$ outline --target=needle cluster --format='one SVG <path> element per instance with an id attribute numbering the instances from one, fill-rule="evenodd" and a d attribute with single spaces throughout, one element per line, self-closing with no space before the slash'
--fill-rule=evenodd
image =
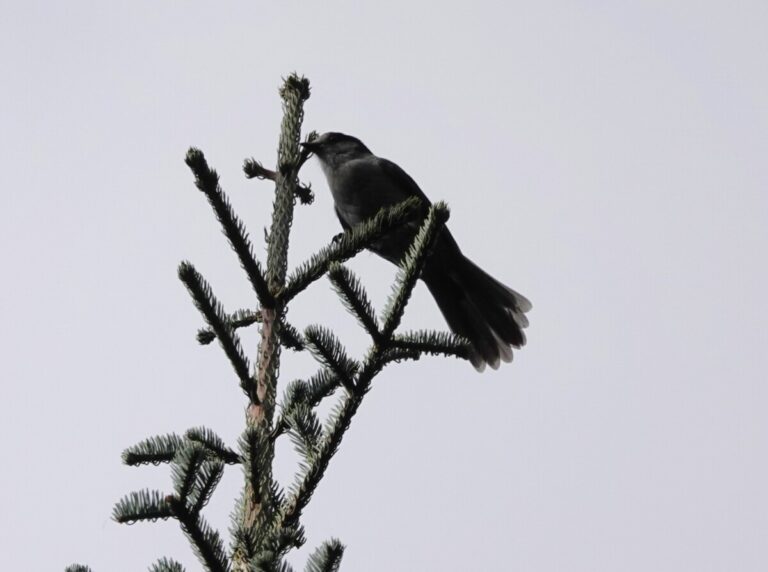
<path id="1" fill-rule="evenodd" d="M 391 363 L 417 359 L 426 354 L 469 358 L 467 342 L 451 333 L 428 331 L 398 333 L 399 325 L 430 249 L 450 214 L 446 204 L 436 203 L 426 211 L 416 197 L 384 209 L 370 219 L 336 237 L 289 274 L 286 262 L 295 202 L 311 203 L 311 191 L 297 177 L 307 156 L 299 147 L 304 102 L 310 97 L 309 81 L 291 74 L 280 89 L 284 110 L 276 169 L 268 169 L 253 159 L 246 160 L 244 169 L 248 178 L 275 182 L 275 195 L 266 266 L 256 259 L 246 227 L 233 210 L 216 174 L 199 149 L 191 148 L 185 157 L 196 185 L 209 202 L 255 293 L 254 308 L 227 312 L 201 273 L 189 262 L 182 262 L 177 272 L 206 324 L 196 335 L 202 346 L 218 341 L 248 402 L 245 427 L 235 447 L 227 444 L 211 429 L 196 426 L 183 433 L 149 437 L 123 451 L 122 459 L 127 466 L 168 465 L 172 479 L 171 491 L 141 490 L 129 493 L 114 506 L 113 520 L 127 524 L 176 519 L 204 569 L 213 572 L 293 572 L 284 559 L 288 551 L 305 543 L 301 517 L 379 371 Z M 354 315 L 372 342 L 362 359 L 350 356 L 337 336 L 324 325 L 309 325 L 301 331 L 285 320 L 290 301 L 323 276 L 327 276 L 345 308 Z M 419 217 L 420 229 L 402 263 L 384 311 L 378 314 L 359 278 L 343 263 L 395 230 Z M 227 466 L 239 466 L 244 476 L 242 493 L 233 509 L 229 548 L 220 533 L 209 525 L 202 514 Z M 311 352 L 320 369 L 308 379 L 290 381 L 277 399 L 279 362 L 282 348 Z M 285 488 L 272 477 L 275 441 L 288 436 L 301 457 L 293 483 Z M 323 544 L 307 559 L 306 572 L 334 572 L 339 568 L 345 547 L 333 538 Z M 237 330 L 254 325 L 261 328 L 261 343 L 251 359 L 240 342 Z M 183 572 L 183 565 L 164 556 L 149 567 L 152 572 Z M 321 418 L 316 408 L 324 399 L 337 399 L 326 419 Z M 89 572 L 89 567 L 75 564 L 66 569 L 70 572 Z"/>

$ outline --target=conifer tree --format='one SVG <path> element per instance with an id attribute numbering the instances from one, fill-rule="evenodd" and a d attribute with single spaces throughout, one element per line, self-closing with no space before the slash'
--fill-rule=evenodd
<path id="1" fill-rule="evenodd" d="M 254 308 L 227 312 L 192 262 L 181 262 L 177 272 L 206 323 L 196 336 L 203 346 L 217 340 L 233 369 L 247 402 L 245 426 L 238 442 L 229 446 L 208 427 L 194 427 L 184 432 L 150 437 L 123 451 L 122 460 L 128 466 L 169 464 L 173 482 L 173 491 L 142 490 L 130 493 L 114 505 L 113 518 L 120 523 L 176 519 L 205 570 L 212 572 L 291 572 L 284 555 L 306 542 L 301 517 L 377 374 L 389 364 L 417 359 L 426 354 L 469 358 L 468 342 L 450 333 L 430 331 L 399 332 L 400 322 L 429 250 L 450 215 L 444 202 L 428 206 L 413 198 L 380 211 L 371 219 L 339 235 L 289 274 L 286 260 L 295 204 L 311 204 L 313 197 L 310 187 L 299 182 L 299 171 L 309 156 L 300 147 L 303 107 L 310 95 L 309 81 L 294 74 L 285 79 L 280 91 L 283 108 L 276 169 L 270 170 L 254 159 L 244 161 L 245 177 L 273 181 L 275 189 L 271 226 L 267 235 L 266 266 L 255 257 L 248 232 L 232 208 L 216 174 L 199 149 L 191 148 L 185 157 L 197 187 L 208 200 L 254 291 Z M 329 328 L 313 324 L 301 332 L 285 319 L 291 300 L 326 275 L 346 308 L 355 316 L 372 343 L 362 359 L 352 358 Z M 360 280 L 343 263 L 405 223 L 416 221 L 421 226 L 401 264 L 388 301 L 381 314 L 376 312 Z M 228 547 L 220 533 L 208 524 L 202 513 L 227 467 L 239 464 L 243 474 L 243 489 L 233 511 Z M 310 352 L 319 363 L 319 370 L 307 380 L 294 380 L 279 389 L 278 374 L 283 348 Z M 302 458 L 293 483 L 285 488 L 273 478 L 275 441 L 288 436 Z M 306 572 L 332 572 L 339 569 L 344 547 L 339 540 L 329 539 L 312 553 L 305 568 Z M 262 335 L 255 358 L 249 358 L 240 341 L 237 330 L 258 324 Z M 183 565 L 164 556 L 149 567 L 151 572 L 183 572 Z M 316 408 L 324 399 L 337 399 L 328 418 L 321 421 Z M 66 572 L 89 572 L 87 565 L 69 565 Z M 305 141 L 312 141 L 318 135 L 311 131 Z"/>

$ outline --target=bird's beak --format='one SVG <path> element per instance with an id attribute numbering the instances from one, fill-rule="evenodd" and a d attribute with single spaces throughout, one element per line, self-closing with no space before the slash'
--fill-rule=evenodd
<path id="1" fill-rule="evenodd" d="M 303 142 L 299 144 L 306 150 L 310 152 L 315 152 L 318 147 L 317 143 L 311 142 Z"/>

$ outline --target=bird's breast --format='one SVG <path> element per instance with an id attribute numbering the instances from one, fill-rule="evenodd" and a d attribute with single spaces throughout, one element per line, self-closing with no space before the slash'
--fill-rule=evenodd
<path id="1" fill-rule="evenodd" d="M 326 167 L 325 173 L 337 210 L 344 216 L 346 221 L 354 224 L 375 215 L 381 206 L 380 197 L 376 187 L 380 185 L 382 178 L 369 165 L 356 161 L 351 161 L 336 168 Z"/>

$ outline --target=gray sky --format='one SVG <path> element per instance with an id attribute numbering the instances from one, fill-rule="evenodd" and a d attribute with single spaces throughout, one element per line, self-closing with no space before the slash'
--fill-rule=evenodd
<path id="1" fill-rule="evenodd" d="M 307 548 L 291 556 L 302 567 L 307 551 L 332 535 L 348 544 L 343 570 L 681 571 L 763 571 L 768 565 L 768 420 L 766 412 L 768 149 L 768 3 L 755 2 L 256 2 L 6 2 L 0 24 L 0 154 L 2 294 L 0 432 L 5 461 L 0 476 L 0 570 L 59 570 L 72 561 L 88 562 L 96 572 L 142 570 L 162 554 L 199 569 L 176 523 L 117 526 L 109 518 L 113 503 L 130 489 L 170 487 L 166 468 L 131 469 L 120 465 L 121 449 L 148 436 L 205 424 L 233 443 L 242 428 L 243 397 L 219 347 L 197 347 L 193 336 L 201 321 L 174 272 L 180 259 L 192 259 L 229 310 L 254 304 L 248 284 L 182 159 L 189 145 L 201 146 L 256 240 L 268 222 L 272 188 L 243 178 L 239 167 L 247 155 L 273 164 L 280 116 L 279 79 L 295 69 L 313 82 L 305 128 L 347 131 L 408 170 L 433 200 L 445 199 L 453 209 L 450 227 L 467 255 L 534 302 L 528 344 L 511 365 L 478 376 L 469 364 L 436 358 L 387 370 L 375 384 L 307 512 Z M 318 192 L 315 205 L 297 209 L 291 263 L 296 265 L 339 230 L 322 176 L 314 163 L 302 173 Z M 289 317 L 297 325 L 328 324 L 357 352 L 365 349 L 360 331 L 322 280 L 294 304 Z M 366 253 L 353 263 L 381 308 L 395 269 Z M 421 285 L 405 319 L 405 327 L 443 327 L 442 317 Z M 231 468 L 207 514 L 223 530 L 241 475 Z M 282 382 L 307 374 L 315 367 L 306 355 L 284 354 Z M 289 480 L 296 459 L 288 446 L 280 448 L 278 474 Z M 244 333 L 245 346 L 254 354 L 258 334 Z"/>

